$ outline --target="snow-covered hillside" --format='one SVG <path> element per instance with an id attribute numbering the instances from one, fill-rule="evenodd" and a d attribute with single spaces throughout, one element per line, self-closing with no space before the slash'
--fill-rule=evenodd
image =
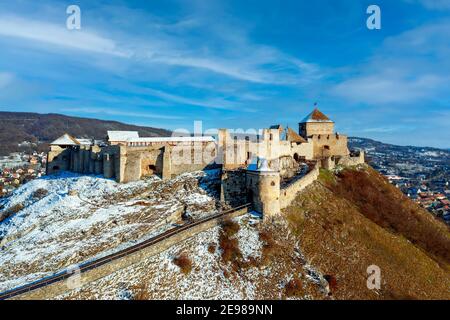
<path id="1" fill-rule="evenodd" d="M 286 225 L 280 225 L 260 222 L 256 223 L 252 217 L 246 215 L 233 219 L 239 226 L 239 230 L 233 238 L 237 239 L 241 256 L 238 264 L 223 261 L 220 240 L 221 226 L 214 227 L 141 262 L 121 270 L 57 297 L 57 299 L 214 299 L 275 299 L 286 298 L 286 284 L 294 278 L 301 279 L 301 294 L 295 297 L 305 299 L 323 299 L 328 297 L 328 285 L 323 276 L 312 266 L 306 262 L 292 234 L 286 234 Z M 264 256 L 268 254 L 263 247 L 265 242 L 260 240 L 260 233 L 268 228 L 276 238 L 281 236 L 286 242 L 286 247 L 279 247 L 268 262 L 264 262 Z M 174 258 L 185 254 L 192 263 L 192 270 L 186 275 L 174 262 Z"/>
<path id="2" fill-rule="evenodd" d="M 0 223 L 0 291 L 36 280 L 72 265 L 118 250 L 138 241 L 154 236 L 171 227 L 171 224 L 180 220 L 182 214 L 188 213 L 194 217 L 198 217 L 216 212 L 219 171 L 208 171 L 184 174 L 172 180 L 164 181 L 156 177 L 126 184 L 119 184 L 112 180 L 96 176 L 90 176 L 67 173 L 34 180 L 20 187 L 8 198 L 0 204 L 0 212 L 16 212 Z"/>

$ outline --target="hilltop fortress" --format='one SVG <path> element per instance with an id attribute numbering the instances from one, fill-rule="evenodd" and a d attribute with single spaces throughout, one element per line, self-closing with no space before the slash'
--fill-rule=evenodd
<path id="1" fill-rule="evenodd" d="M 106 140 L 77 139 L 66 133 L 51 143 L 47 161 L 47 174 L 63 171 L 102 175 L 106 178 L 115 178 L 117 182 L 130 182 L 155 174 L 164 179 L 169 179 L 182 173 L 216 168 L 221 169 L 221 200 L 231 206 L 252 202 L 255 210 L 266 215 L 277 214 L 292 201 L 297 192 L 316 179 L 320 167 L 331 169 L 338 165 L 348 166 L 365 162 L 363 152 L 350 152 L 347 145 L 347 136 L 335 133 L 334 122 L 316 108 L 299 123 L 298 132 L 278 125 L 255 132 L 234 131 L 226 129 L 218 129 L 215 135 L 205 136 L 185 135 L 175 133 L 173 137 L 139 137 L 138 132 L 128 131 L 109 131 Z"/>

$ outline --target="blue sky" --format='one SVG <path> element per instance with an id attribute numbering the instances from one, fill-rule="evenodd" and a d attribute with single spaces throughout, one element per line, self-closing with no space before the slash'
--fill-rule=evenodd
<path id="1" fill-rule="evenodd" d="M 450 0 L 423 0 L 369 1 L 346 0 L 286 1 L 243 0 L 237 1 L 200 0 L 192 1 L 166 0 L 138 1 L 12 1 L 0 0 L 0 110 L 52 113 L 117 120 L 129 123 L 174 129 L 181 128 L 192 130 L 194 120 L 203 120 L 203 128 L 262 128 L 277 123 L 297 128 L 297 124 L 313 107 L 314 102 L 335 121 L 339 132 L 404 145 L 417 145 L 450 148 Z M 366 29 L 366 9 L 372 3 L 381 7 L 382 30 Z M 66 7 L 76 3 L 81 9 L 81 30 L 66 30 Z"/>

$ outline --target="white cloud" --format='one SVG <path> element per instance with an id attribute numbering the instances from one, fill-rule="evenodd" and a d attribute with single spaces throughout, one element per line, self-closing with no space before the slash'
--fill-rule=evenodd
<path id="1" fill-rule="evenodd" d="M 358 67 L 354 77 L 344 80 L 331 89 L 332 94 L 348 99 L 353 102 L 370 104 L 407 103 L 416 102 L 420 100 L 434 100 L 447 93 L 450 80 L 450 64 L 448 57 L 450 50 L 450 22 L 446 21 L 422 26 L 393 37 L 387 38 L 378 52 L 371 58 L 367 64 Z"/>
<path id="2" fill-rule="evenodd" d="M 421 4 L 428 9 L 435 10 L 450 10 L 450 1 L 448 0 L 405 0 L 406 2 L 413 3 L 419 3 Z"/>
<path id="3" fill-rule="evenodd" d="M 237 104 L 221 99 L 204 99 L 200 100 L 196 99 L 188 98 L 172 94 L 159 90 L 158 90 L 148 88 L 143 90 L 143 92 L 162 99 L 167 101 L 171 101 L 180 104 L 204 107 L 208 108 L 217 109 L 236 109 L 239 107 Z"/>
<path id="4" fill-rule="evenodd" d="M 317 78 L 319 74 L 316 66 L 285 54 L 272 47 L 252 43 L 238 26 L 223 24 L 216 31 L 208 29 L 208 23 L 194 17 L 166 26 L 148 21 L 148 17 L 143 17 L 133 11 L 126 11 L 128 21 L 135 21 L 136 25 L 144 25 L 147 31 L 144 36 L 142 32 L 136 34 L 125 28 L 122 34 L 120 23 L 111 31 L 105 27 L 103 32 L 110 32 L 109 37 L 104 36 L 86 29 L 76 30 L 67 30 L 64 23 L 57 24 L 29 19 L 12 15 L 0 15 L 0 35 L 47 44 L 68 49 L 72 49 L 127 58 L 130 63 L 154 69 L 162 65 L 176 67 L 182 67 L 205 71 L 247 82 L 288 85 L 301 84 Z M 109 10 L 111 20 L 116 20 L 115 15 L 124 16 L 123 9 Z M 192 29 L 197 27 L 196 31 L 205 36 L 195 36 L 191 35 Z M 178 32 L 173 32 L 174 27 Z"/>
<path id="5" fill-rule="evenodd" d="M 450 79 L 433 75 L 424 75 L 411 79 L 405 77 L 388 75 L 379 73 L 381 74 L 365 76 L 349 80 L 339 84 L 333 88 L 333 93 L 339 96 L 347 98 L 355 102 L 361 102 L 369 104 L 388 103 L 402 103 L 413 102 L 423 98 L 432 97 L 436 90 L 448 84 Z"/>
<path id="6" fill-rule="evenodd" d="M 0 16 L 0 35 L 18 38 L 50 44 L 71 49 L 75 49 L 124 57 L 130 56 L 130 52 L 118 49 L 117 44 L 112 40 L 84 30 L 78 30 L 70 31 L 66 29 L 64 24 L 59 25 L 22 18 L 14 16 Z"/>
<path id="7" fill-rule="evenodd" d="M 4 72 L 0 72 L 0 89 L 3 88 L 4 88 L 10 84 L 13 80 L 14 79 L 14 75 L 10 73 Z"/>
<path id="8" fill-rule="evenodd" d="M 144 112 L 120 111 L 109 108 L 100 108 L 97 107 L 93 108 L 64 108 L 60 111 L 67 112 L 73 112 L 85 114 L 105 114 L 110 115 L 123 116 L 141 118 L 159 119 L 174 120 L 183 119 L 183 117 L 167 115 L 156 114 L 149 112 Z"/>

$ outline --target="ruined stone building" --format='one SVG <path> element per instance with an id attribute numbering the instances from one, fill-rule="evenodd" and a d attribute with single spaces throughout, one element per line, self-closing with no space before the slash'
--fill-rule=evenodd
<path id="1" fill-rule="evenodd" d="M 177 136 L 167 137 L 140 137 L 136 131 L 108 131 L 105 141 L 100 140 L 80 139 L 65 134 L 51 143 L 47 161 L 47 174 L 63 171 L 102 175 L 106 178 L 114 178 L 119 182 L 136 181 L 146 176 L 157 175 L 164 179 L 169 179 L 184 172 L 220 168 L 222 172 L 222 181 L 221 200 L 232 206 L 249 202 L 253 203 L 254 209 L 265 214 L 274 214 L 280 211 L 304 181 L 311 178 L 311 173 L 318 173 L 319 166 L 330 170 L 337 165 L 354 165 L 364 162 L 364 156 L 362 152 L 351 154 L 347 145 L 347 136 L 334 132 L 334 122 L 316 108 L 300 122 L 298 132 L 279 125 L 253 132 L 236 131 L 220 128 L 215 136 Z"/>

